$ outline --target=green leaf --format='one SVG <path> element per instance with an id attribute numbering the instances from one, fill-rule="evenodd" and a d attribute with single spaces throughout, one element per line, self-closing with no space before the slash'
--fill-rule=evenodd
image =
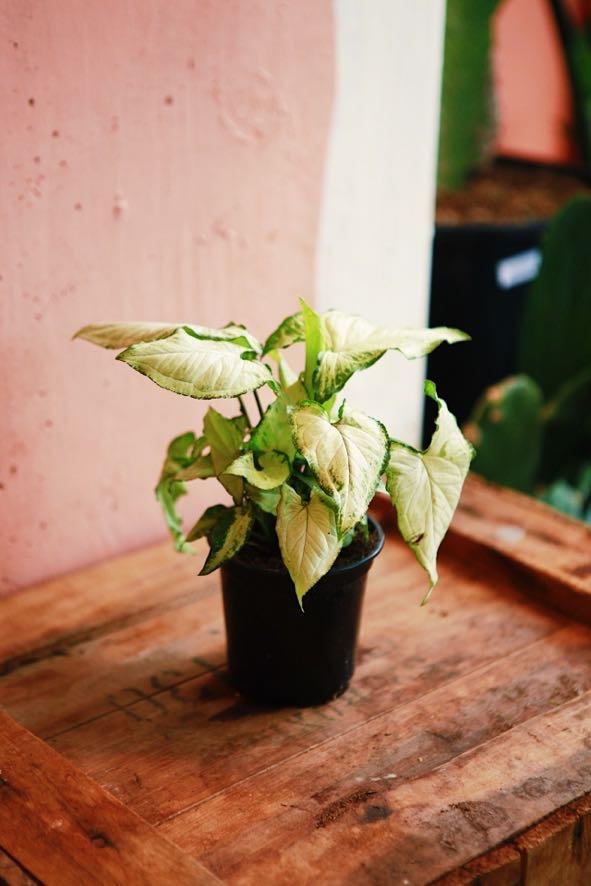
<path id="1" fill-rule="evenodd" d="M 117 357 L 167 390 L 199 399 L 208 399 L 233 397 L 258 388 L 265 384 L 276 385 L 267 366 L 253 359 L 254 352 L 234 343 L 197 338 L 183 328 L 166 338 L 132 345 Z"/>
<path id="2" fill-rule="evenodd" d="M 190 481 L 196 479 L 205 479 L 216 475 L 212 463 L 211 454 L 204 455 L 203 450 L 209 445 L 205 436 L 196 439 L 192 433 L 191 437 L 193 441 L 190 452 L 185 452 L 182 457 L 177 462 L 177 469 L 174 475 L 176 480 L 183 481 Z M 177 438 L 179 442 L 183 438 Z"/>
<path id="3" fill-rule="evenodd" d="M 245 478 L 252 485 L 263 490 L 270 490 L 279 486 L 287 480 L 290 474 L 290 466 L 288 458 L 282 452 L 268 452 L 259 456 L 260 469 L 255 465 L 254 452 L 250 451 L 239 457 L 227 468 L 225 473 Z"/>
<path id="4" fill-rule="evenodd" d="M 187 535 L 187 541 L 191 542 L 203 537 L 208 536 L 213 530 L 222 514 L 232 509 L 220 504 L 207 508 Z"/>
<path id="5" fill-rule="evenodd" d="M 329 571 L 339 553 L 340 547 L 334 512 L 328 508 L 316 493 L 312 491 L 309 502 L 304 502 L 294 490 L 286 484 L 282 488 L 278 509 L 276 531 L 283 560 L 293 581 L 300 606 L 307 591 L 324 575 Z"/>
<path id="6" fill-rule="evenodd" d="M 274 332 L 269 336 L 264 345 L 263 350 L 263 354 L 267 354 L 272 351 L 288 347 L 293 344 L 304 340 L 305 333 L 303 316 L 301 312 L 297 312 L 283 320 Z"/>
<path id="7" fill-rule="evenodd" d="M 229 324 L 222 329 L 215 329 L 207 327 L 189 324 L 172 324 L 152 322 L 139 322 L 128 322 L 102 323 L 87 325 L 74 334 L 74 338 L 80 338 L 108 349 L 123 349 L 135 344 L 155 341 L 166 338 L 182 328 L 197 338 L 233 342 L 260 353 L 261 347 L 257 340 L 242 326 L 235 324 Z"/>
<path id="8" fill-rule="evenodd" d="M 522 375 L 509 378 L 489 388 L 478 402 L 465 429 L 466 435 L 476 447 L 476 455 L 473 465 L 473 470 L 491 481 L 530 493 L 536 480 L 541 454 L 543 425 L 542 412 L 542 392 L 536 383 L 529 377 Z"/>
<path id="9" fill-rule="evenodd" d="M 360 317 L 343 314 L 339 311 L 327 311 L 322 317 L 324 348 L 320 354 L 314 374 L 314 384 L 318 400 L 324 402 L 341 390 L 354 372 L 368 368 L 390 350 L 398 350 L 408 359 L 414 359 L 428 354 L 443 342 L 454 343 L 470 339 L 468 335 L 456 329 L 441 327 L 430 329 L 387 329 L 374 326 Z"/>
<path id="10" fill-rule="evenodd" d="M 170 533 L 174 541 L 177 550 L 186 553 L 193 553 L 191 546 L 187 542 L 183 530 L 182 520 L 176 509 L 176 501 L 186 493 L 185 483 L 178 481 L 178 474 L 192 462 L 197 441 L 193 432 L 187 432 L 173 439 L 169 445 L 155 492 L 156 497 L 160 504 Z"/>
<path id="11" fill-rule="evenodd" d="M 249 499 L 263 511 L 276 517 L 280 494 L 280 487 L 269 490 L 263 490 L 246 483 L 246 493 Z"/>
<path id="12" fill-rule="evenodd" d="M 263 417 L 253 432 L 247 447 L 258 453 L 276 451 L 283 452 L 291 462 L 295 454 L 295 449 L 292 438 L 291 427 L 287 410 L 288 401 L 286 395 L 280 394 L 267 409 Z"/>
<path id="13" fill-rule="evenodd" d="M 293 410 L 291 418 L 297 447 L 308 463 L 321 488 L 337 502 L 339 513 L 338 528 L 341 535 L 354 527 L 364 516 L 384 470 L 388 454 L 388 436 L 384 428 L 378 421 L 359 412 L 347 412 L 333 425 L 324 409 L 317 404 L 309 403 Z"/>
<path id="14" fill-rule="evenodd" d="M 314 382 L 316 369 L 320 352 L 325 348 L 325 342 L 321 317 L 302 299 L 300 301 L 305 332 L 306 351 L 305 361 L 304 384 L 308 394 L 311 398 L 316 399 Z"/>
<path id="15" fill-rule="evenodd" d="M 179 498 L 186 494 L 186 489 L 183 483 L 177 481 L 170 478 L 165 478 L 158 483 L 155 491 L 156 497 L 162 508 L 166 523 L 170 533 L 174 541 L 176 550 L 183 553 L 194 553 L 191 547 L 187 542 L 183 530 L 182 520 L 176 509 L 176 503 Z"/>
<path id="16" fill-rule="evenodd" d="M 248 539 L 254 519 L 252 509 L 248 506 L 238 506 L 221 511 L 215 526 L 207 533 L 210 544 L 210 551 L 204 565 L 199 574 L 204 575 L 209 574 L 236 554 Z"/>
<path id="17" fill-rule="evenodd" d="M 389 462 L 386 471 L 386 482 L 387 490 L 397 511 L 398 525 L 403 538 L 429 576 L 430 588 L 423 602 L 427 600 L 437 580 L 436 555 L 440 544 L 448 528 L 459 499 L 463 483 L 468 471 L 473 452 L 472 448 L 462 435 L 453 416 L 443 400 L 439 399 L 434 384 L 427 381 L 425 385 L 425 393 L 437 402 L 439 411 L 436 428 L 429 447 L 422 453 L 396 441 L 391 441 Z"/>
<path id="18" fill-rule="evenodd" d="M 243 491 L 243 479 L 226 474 L 226 468 L 239 456 L 246 426 L 246 422 L 243 416 L 226 418 L 210 406 L 205 415 L 203 425 L 204 435 L 211 448 L 210 456 L 215 474 L 237 504 L 241 500 Z"/>

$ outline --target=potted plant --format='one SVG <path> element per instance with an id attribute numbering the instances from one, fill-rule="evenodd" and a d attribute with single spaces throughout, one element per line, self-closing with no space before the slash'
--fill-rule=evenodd
<path id="1" fill-rule="evenodd" d="M 412 359 L 424 355 L 443 342 L 455 343 L 468 337 L 451 328 L 388 330 L 334 310 L 319 315 L 302 301 L 301 311 L 283 321 L 262 347 L 245 327 L 232 324 L 217 330 L 191 324 L 135 323 L 96 324 L 82 328 L 75 336 L 108 348 L 120 349 L 118 359 L 174 393 L 201 399 L 238 398 L 239 414 L 229 419 L 210 407 L 205 416 L 200 437 L 189 431 L 171 441 L 156 491 L 178 551 L 189 552 L 195 540 L 206 536 L 210 551 L 200 572 L 201 576 L 221 567 L 230 677 L 236 688 L 255 700 L 303 705 L 324 703 L 345 690 L 353 673 L 356 639 L 367 572 L 383 544 L 383 531 L 366 513 L 382 477 L 397 511 L 400 533 L 430 577 L 428 595 L 437 581 L 436 552 L 453 515 L 473 452 L 431 381 L 425 384 L 426 394 L 436 402 L 440 414 L 430 446 L 423 452 L 392 438 L 380 421 L 352 408 L 338 397 L 351 375 L 372 365 L 390 349 Z M 233 501 L 208 508 L 185 535 L 175 504 L 189 481 L 216 476 Z M 305 342 L 305 369 L 297 376 L 280 352 L 297 342 Z M 251 421 L 243 396 L 252 393 L 259 413 L 258 423 Z M 258 391 L 270 389 L 272 401 L 263 409 Z"/>
<path id="2" fill-rule="evenodd" d="M 589 283 L 591 276 L 591 199 L 579 196 L 569 203 L 550 223 L 542 245 L 542 262 L 539 275 L 527 293 L 516 364 L 517 373 L 502 380 L 487 389 L 478 401 L 464 431 L 478 451 L 472 468 L 488 479 L 537 496 L 560 510 L 591 523 L 591 336 L 591 303 Z"/>
<path id="3" fill-rule="evenodd" d="M 448 353 L 437 353 L 429 360 L 428 372 L 450 391 L 450 407 L 463 423 L 484 388 L 516 371 L 519 355 L 520 326 L 529 283 L 535 279 L 540 267 L 540 244 L 550 219 L 573 197 L 588 192 L 591 179 L 591 41 L 583 17 L 572 17 L 572 5 L 562 0 L 546 0 L 549 25 L 553 26 L 569 77 L 574 116 L 571 138 L 579 162 L 566 169 L 531 161 L 495 157 L 496 126 L 495 99 L 491 60 L 495 17 L 501 6 L 498 0 L 447 0 L 444 63 L 440 123 L 436 224 L 433 247 L 430 324 L 460 322 L 479 344 Z M 522 40 L 531 39 L 526 31 Z"/>

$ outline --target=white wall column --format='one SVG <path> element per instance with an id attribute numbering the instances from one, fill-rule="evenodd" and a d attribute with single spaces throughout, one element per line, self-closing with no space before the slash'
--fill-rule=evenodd
<path id="1" fill-rule="evenodd" d="M 427 324 L 430 265 L 445 5 L 445 0 L 334 0 L 336 55 L 336 92 L 321 214 L 317 264 L 317 307 L 322 311 L 332 306 L 388 326 L 423 326 Z M 351 399 L 363 409 L 384 421 L 392 435 L 414 444 L 419 440 L 423 402 L 422 391 L 424 361 L 407 362 L 400 354 L 389 354 L 350 383 Z"/>

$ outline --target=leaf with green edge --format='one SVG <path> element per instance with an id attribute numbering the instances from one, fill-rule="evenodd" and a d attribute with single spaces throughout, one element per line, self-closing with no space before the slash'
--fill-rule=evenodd
<path id="1" fill-rule="evenodd" d="M 323 332 L 323 326 L 321 318 L 303 299 L 300 299 L 305 333 L 306 350 L 305 359 L 304 384 L 308 394 L 312 399 L 316 399 L 314 383 L 319 354 L 322 352 L 325 346 L 325 338 Z"/>
<path id="2" fill-rule="evenodd" d="M 203 455 L 198 455 L 187 467 L 180 470 L 177 474 L 177 480 L 188 482 L 197 479 L 207 479 L 216 476 L 211 453 Z"/>
<path id="3" fill-rule="evenodd" d="M 329 571 L 338 555 L 341 546 L 337 532 L 335 514 L 313 490 L 309 501 L 305 502 L 287 483 L 281 489 L 281 497 L 278 505 L 276 531 L 283 560 L 294 583 L 298 600 L 302 608 L 303 597 L 313 585 Z"/>
<path id="4" fill-rule="evenodd" d="M 232 509 L 222 505 L 218 504 L 207 508 L 186 536 L 187 541 L 191 542 L 203 537 L 208 536 L 213 530 L 222 514 Z"/>
<path id="5" fill-rule="evenodd" d="M 247 422 L 243 416 L 227 418 L 210 406 L 205 415 L 203 423 L 204 436 L 211 448 L 210 456 L 215 474 L 237 504 L 241 500 L 243 491 L 243 482 L 241 478 L 231 476 L 225 473 L 227 467 L 237 458 L 240 453 Z"/>
<path id="6" fill-rule="evenodd" d="M 210 399 L 234 397 L 268 384 L 273 388 L 277 387 L 268 366 L 252 358 L 255 352 L 228 341 L 216 341 L 196 337 L 183 328 L 177 330 L 167 338 L 131 345 L 117 357 L 162 387 L 175 393 L 199 399 Z"/>
<path id="7" fill-rule="evenodd" d="M 155 491 L 156 497 L 162 508 L 166 523 L 175 545 L 176 550 L 182 553 L 194 553 L 184 534 L 182 520 L 176 509 L 176 503 L 179 498 L 186 494 L 185 484 L 170 478 L 165 478 L 158 483 Z"/>
<path id="8" fill-rule="evenodd" d="M 448 528 L 457 505 L 473 453 L 472 447 L 460 432 L 454 417 L 449 411 L 445 402 L 439 398 L 434 383 L 427 381 L 425 385 L 425 393 L 436 401 L 439 410 L 436 427 L 429 447 L 421 452 L 397 441 L 391 441 L 389 462 L 386 471 L 386 487 L 397 512 L 398 527 L 403 538 L 429 576 L 430 588 L 422 603 L 427 601 L 438 579 L 436 564 L 437 550 Z"/>
<path id="9" fill-rule="evenodd" d="M 337 422 L 332 424 L 325 410 L 316 403 L 308 403 L 293 410 L 291 418 L 297 450 L 303 455 L 324 492 L 335 500 L 339 508 L 338 528 L 341 535 L 352 528 L 364 517 L 387 462 L 389 445 L 387 432 L 380 422 L 360 412 L 345 412 Z"/>
<path id="10" fill-rule="evenodd" d="M 235 506 L 221 513 L 213 529 L 208 532 L 208 538 L 210 545 L 210 552 L 199 574 L 204 575 L 209 574 L 235 555 L 248 539 L 254 520 L 252 509 L 248 506 Z"/>
<path id="11" fill-rule="evenodd" d="M 192 463 L 196 445 L 199 441 L 191 430 L 176 437 L 169 443 L 160 476 L 160 480 L 170 477 L 176 477 L 179 471 Z"/>
<path id="12" fill-rule="evenodd" d="M 283 484 L 289 477 L 291 470 L 289 460 L 284 453 L 271 451 L 262 454 L 258 457 L 259 467 L 255 464 L 254 452 L 249 451 L 239 457 L 227 467 L 225 473 L 246 479 L 251 485 L 263 490 L 271 490 Z"/>
<path id="13" fill-rule="evenodd" d="M 289 460 L 293 460 L 295 452 L 287 409 L 288 404 L 286 395 L 280 393 L 266 410 L 264 416 L 253 431 L 251 438 L 247 445 L 250 450 L 259 453 L 269 452 L 274 450 L 285 453 Z"/>
<path id="14" fill-rule="evenodd" d="M 183 531 L 182 520 L 176 509 L 176 503 L 180 497 L 186 494 L 185 484 L 178 479 L 178 474 L 191 463 L 197 442 L 194 432 L 189 431 L 174 438 L 169 444 L 158 483 L 155 490 L 155 495 L 162 508 L 165 520 L 177 550 L 184 553 L 193 553 L 192 547 L 188 544 Z"/>
<path id="15" fill-rule="evenodd" d="M 233 342 L 260 353 L 261 349 L 260 343 L 248 331 L 245 327 L 232 323 L 221 329 L 212 328 L 191 324 L 132 321 L 126 322 L 99 323 L 87 325 L 76 332 L 73 338 L 79 338 L 108 349 L 124 349 L 134 344 L 151 342 L 166 338 L 182 328 L 195 337 L 203 339 Z"/>
<path id="16" fill-rule="evenodd" d="M 246 493 L 249 499 L 263 511 L 276 517 L 280 494 L 280 487 L 269 490 L 263 490 L 246 483 L 245 488 Z"/>
<path id="17" fill-rule="evenodd" d="M 203 450 L 209 445 L 205 435 L 197 439 L 191 434 L 193 441 L 190 452 L 185 454 L 178 462 L 178 466 L 174 475 L 176 480 L 183 481 L 190 481 L 196 479 L 205 479 L 215 476 L 215 473 L 210 453 L 204 455 Z"/>
<path id="18" fill-rule="evenodd" d="M 305 335 L 304 322 L 302 312 L 298 312 L 283 320 L 267 339 L 263 348 L 263 354 L 268 354 L 272 351 L 288 347 L 293 344 L 304 340 Z"/>
<path id="19" fill-rule="evenodd" d="M 468 335 L 460 330 L 443 327 L 428 329 L 389 329 L 376 327 L 361 317 L 345 314 L 339 311 L 329 311 L 321 315 L 324 346 L 319 355 L 318 362 L 313 374 L 313 381 L 318 400 L 323 402 L 342 389 L 354 372 L 369 368 L 389 350 L 397 350 L 408 359 L 413 359 L 426 355 L 443 342 L 451 344 L 470 339 Z"/>

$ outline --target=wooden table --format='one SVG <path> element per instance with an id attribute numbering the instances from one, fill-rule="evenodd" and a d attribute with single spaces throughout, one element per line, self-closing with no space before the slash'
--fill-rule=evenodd
<path id="1" fill-rule="evenodd" d="M 419 607 L 425 576 L 392 530 L 370 576 L 356 677 L 347 695 L 322 708 L 273 710 L 251 705 L 235 695 L 225 679 L 223 622 L 217 575 L 198 579 L 196 560 L 175 555 L 166 543 L 39 586 L 0 602 L 0 847 L 0 882 L 64 884 L 182 884 L 227 882 L 245 884 L 420 884 L 425 883 L 536 884 L 591 883 L 591 537 L 587 528 L 523 497 L 471 478 L 441 557 L 441 580 L 428 607 Z"/>

